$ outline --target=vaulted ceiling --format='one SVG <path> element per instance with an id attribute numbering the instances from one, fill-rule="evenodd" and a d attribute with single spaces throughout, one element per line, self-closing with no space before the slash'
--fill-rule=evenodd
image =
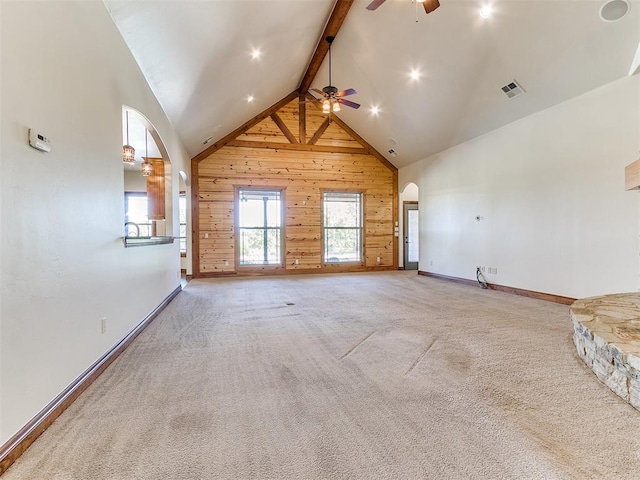
<path id="1" fill-rule="evenodd" d="M 640 42 L 640 0 L 629 0 L 631 11 L 618 22 L 603 22 L 598 13 L 606 0 L 440 0 L 441 7 L 428 16 L 410 0 L 388 0 L 374 12 L 365 8 L 370 0 L 355 0 L 332 46 L 332 83 L 340 89 L 355 88 L 358 94 L 348 98 L 363 105 L 359 110 L 343 108 L 338 115 L 396 166 L 401 167 L 628 75 Z M 192 157 L 207 147 L 201 142 L 210 137 L 215 142 L 299 87 L 336 0 L 211 0 L 207 1 L 103 0 L 149 84 Z M 508 99 L 500 88 L 515 79 L 525 90 L 525 95 Z M 311 86 L 319 89 L 328 84 L 328 62 L 326 58 Z M 490 4 L 493 15 L 486 19 L 479 15 L 480 8 Z M 400 154 L 396 158 L 388 154 L 390 147 Z M 369 109 L 375 105 L 380 111 L 376 116 Z M 261 50 L 258 59 L 251 56 L 256 49 Z M 410 71 L 418 72 L 418 79 L 411 79 Z"/>

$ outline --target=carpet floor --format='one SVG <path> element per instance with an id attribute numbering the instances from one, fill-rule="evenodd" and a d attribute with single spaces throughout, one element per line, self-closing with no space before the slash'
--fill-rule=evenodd
<path id="1" fill-rule="evenodd" d="M 30 448 L 4 475 L 5 479 L 640 479 L 640 414 L 600 383 L 574 352 L 568 307 L 420 276 L 412 272 L 194 280 L 75 403 Z"/>

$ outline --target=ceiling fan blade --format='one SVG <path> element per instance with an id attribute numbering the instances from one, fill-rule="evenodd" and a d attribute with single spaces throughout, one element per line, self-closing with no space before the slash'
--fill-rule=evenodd
<path id="1" fill-rule="evenodd" d="M 386 1 L 387 0 L 374 0 L 365 8 L 369 10 L 374 10 L 376 9 Z"/>
<path id="2" fill-rule="evenodd" d="M 309 90 L 317 93 L 323 97 L 324 97 L 327 95 L 322 91 L 314 88 Z"/>
<path id="3" fill-rule="evenodd" d="M 345 90 L 337 92 L 335 95 L 337 97 L 343 97 L 356 94 L 357 92 L 355 89 L 351 88 Z"/>
<path id="4" fill-rule="evenodd" d="M 347 100 L 341 98 L 337 98 L 336 101 L 339 103 L 352 108 L 357 109 L 361 106 L 360 104 Z"/>
<path id="5" fill-rule="evenodd" d="M 439 0 L 424 0 L 423 5 L 425 9 L 425 12 L 428 14 L 432 12 L 437 9 L 440 5 Z"/>

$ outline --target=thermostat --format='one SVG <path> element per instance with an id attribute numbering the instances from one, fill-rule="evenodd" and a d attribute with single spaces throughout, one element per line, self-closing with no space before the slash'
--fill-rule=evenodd
<path id="1" fill-rule="evenodd" d="M 29 145 L 34 148 L 41 151 L 45 152 L 49 152 L 51 149 L 51 144 L 48 138 L 32 129 L 29 129 Z"/>

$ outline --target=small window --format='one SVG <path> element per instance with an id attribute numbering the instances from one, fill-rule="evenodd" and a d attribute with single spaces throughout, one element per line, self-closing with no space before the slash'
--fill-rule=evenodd
<path id="1" fill-rule="evenodd" d="M 186 254 L 187 230 L 187 220 L 186 197 L 186 193 L 181 192 L 179 196 L 179 218 L 180 228 L 179 232 L 180 254 Z"/>
<path id="2" fill-rule="evenodd" d="M 238 262 L 240 266 L 253 265 L 282 265 L 282 192 L 277 190 L 238 189 Z"/>
<path id="3" fill-rule="evenodd" d="M 125 236 L 130 237 L 147 237 L 152 236 L 152 224 L 148 217 L 148 199 L 146 193 L 136 192 L 125 192 Z"/>
<path id="4" fill-rule="evenodd" d="M 363 255 L 362 232 L 362 193 L 336 192 L 325 192 L 323 198 L 323 223 L 324 263 L 333 263 L 362 262 Z"/>

